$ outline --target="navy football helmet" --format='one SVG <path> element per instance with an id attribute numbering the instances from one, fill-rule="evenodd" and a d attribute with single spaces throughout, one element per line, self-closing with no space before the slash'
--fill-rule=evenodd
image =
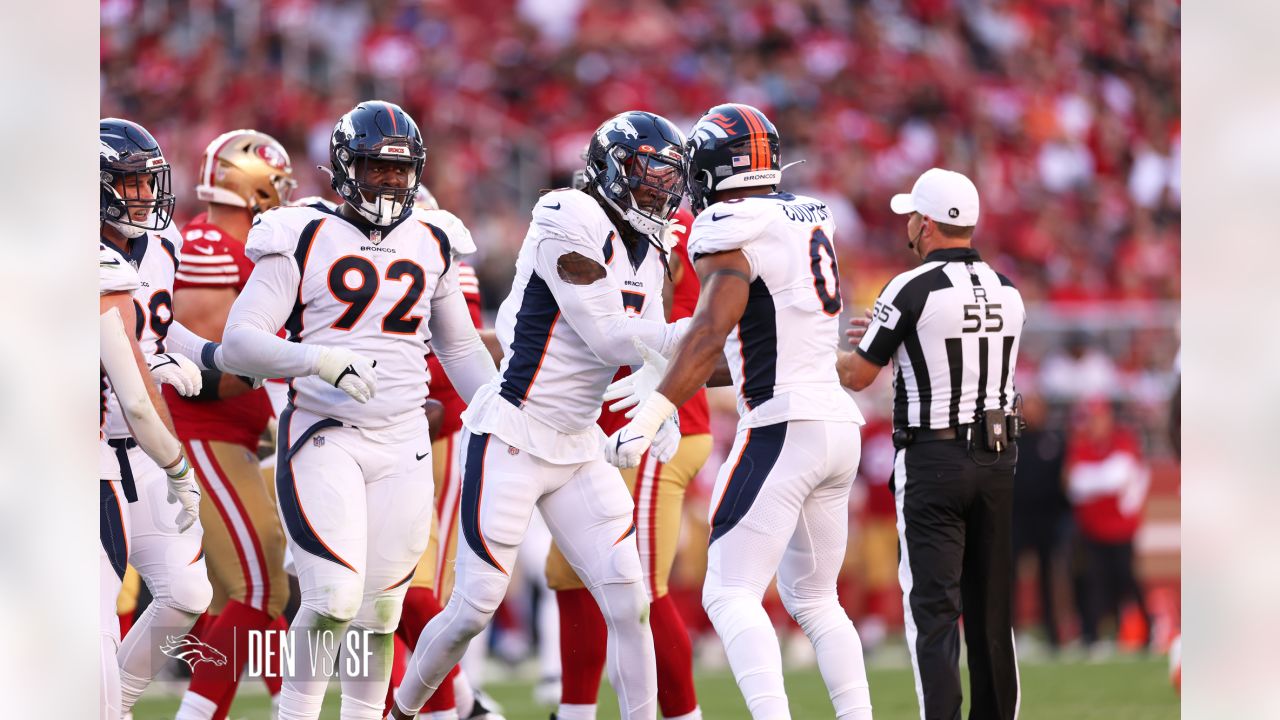
<path id="1" fill-rule="evenodd" d="M 107 118 L 100 121 L 100 221 L 109 224 L 128 238 L 136 238 L 149 230 L 156 231 L 165 229 L 171 222 L 175 201 L 171 186 L 171 169 L 154 137 L 142 126 L 124 119 Z"/>
<path id="2" fill-rule="evenodd" d="M 782 173 L 778 132 L 770 120 L 759 110 L 749 105 L 728 103 L 715 106 L 707 111 L 691 131 L 687 151 L 689 158 L 689 187 L 692 211 L 697 214 L 709 206 L 712 192 L 731 189 L 760 186 L 778 186 Z"/>
<path id="3" fill-rule="evenodd" d="M 587 148 L 583 191 L 594 194 L 641 235 L 656 235 L 675 213 L 681 202 L 686 188 L 685 139 L 682 132 L 666 118 L 647 112 L 628 111 L 609 119 L 596 130 Z"/>
<path id="4" fill-rule="evenodd" d="M 387 227 L 407 216 L 412 209 L 415 195 L 425 164 L 425 149 L 420 131 L 414 120 L 396 104 L 383 101 L 365 101 L 338 119 L 331 138 L 330 148 L 333 189 L 356 211 L 374 225 Z M 379 161 L 411 164 L 406 185 L 375 184 L 366 181 L 370 164 Z"/>

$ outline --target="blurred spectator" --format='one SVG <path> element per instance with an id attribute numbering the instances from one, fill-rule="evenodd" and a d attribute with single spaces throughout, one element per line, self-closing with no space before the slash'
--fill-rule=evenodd
<path id="1" fill-rule="evenodd" d="M 1086 396 L 1102 396 L 1109 397 L 1119 391 L 1119 374 L 1113 360 L 1099 348 L 1093 344 L 1085 333 L 1075 332 L 1068 336 L 1064 353 L 1052 353 L 1044 360 L 1039 372 L 1039 385 L 1047 396 L 1058 398 Z"/>
<path id="2" fill-rule="evenodd" d="M 1066 464 L 1067 487 L 1080 537 L 1084 563 L 1080 602 L 1082 641 L 1092 647 L 1099 639 L 1099 623 L 1105 617 L 1113 617 L 1118 630 L 1124 602 L 1135 602 L 1149 632 L 1151 622 L 1143 592 L 1135 573 L 1134 542 L 1141 520 L 1150 478 L 1136 434 L 1129 428 L 1117 422 L 1109 400 L 1094 398 L 1082 402 L 1077 409 L 1077 432 L 1069 441 Z"/>
<path id="3" fill-rule="evenodd" d="M 1058 624 L 1053 581 L 1062 565 L 1062 555 L 1071 509 L 1063 490 L 1063 471 L 1067 445 L 1062 432 L 1049 424 L 1047 403 L 1040 395 L 1031 394 L 1024 397 L 1024 411 L 1027 427 L 1018 443 L 1018 460 L 1014 488 L 1013 539 L 1015 582 L 1020 558 L 1028 551 L 1035 552 L 1039 609 L 1047 645 L 1055 652 L 1063 640 Z"/>
<path id="4" fill-rule="evenodd" d="M 481 228 L 478 274 L 505 283 L 537 190 L 565 183 L 591 130 L 607 116 L 632 107 L 660 112 L 686 127 L 711 105 L 727 100 L 759 104 L 782 131 L 784 160 L 809 159 L 788 172 L 787 186 L 826 199 L 841 217 L 838 245 L 844 284 L 855 293 L 874 293 L 884 272 L 904 265 L 900 222 L 887 222 L 887 197 L 931 164 L 972 175 L 983 193 L 983 256 L 1027 289 L 1049 288 L 1057 299 L 1177 298 L 1168 270 L 1177 267 L 1180 202 L 1180 7 L 1175 0 L 1111 3 L 1028 0 L 690 0 L 612 0 L 557 2 L 550 0 L 265 0 L 105 0 L 102 4 L 102 113 L 138 120 L 158 137 L 174 167 L 179 224 L 196 211 L 191 192 L 200 151 L 212 136 L 235 127 L 255 127 L 279 138 L 299 159 L 299 195 L 327 193 L 327 177 L 304 166 L 327 161 L 327 137 L 337 116 L 360 100 L 376 95 L 399 103 L 420 122 L 428 148 L 427 180 L 444 206 Z M 1137 217 L 1160 217 L 1161 231 L 1152 236 Z"/>

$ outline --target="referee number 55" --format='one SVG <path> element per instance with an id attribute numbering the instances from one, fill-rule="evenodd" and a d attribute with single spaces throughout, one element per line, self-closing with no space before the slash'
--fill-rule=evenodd
<path id="1" fill-rule="evenodd" d="M 987 332 L 1000 332 L 1005 325 L 1001 313 L 1001 304 L 994 303 L 985 305 L 973 304 L 967 304 L 963 305 L 965 325 L 961 328 L 963 333 Z M 985 310 L 984 314 L 980 314 L 979 310 Z"/>

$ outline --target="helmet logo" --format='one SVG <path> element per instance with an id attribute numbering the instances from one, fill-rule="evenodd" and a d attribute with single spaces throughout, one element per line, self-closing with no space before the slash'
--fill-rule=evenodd
<path id="1" fill-rule="evenodd" d="M 732 119 L 720 113 L 717 113 L 706 118 L 726 131 L 728 135 L 734 135 L 737 134 L 731 130 L 737 124 L 737 120 Z"/>
<path id="2" fill-rule="evenodd" d="M 354 125 L 350 113 L 341 116 L 337 126 L 337 132 L 340 132 L 344 134 L 349 138 L 355 135 Z"/>
<path id="3" fill-rule="evenodd" d="M 407 157 L 411 155 L 409 148 L 405 146 L 391 145 L 385 146 L 379 151 L 382 155 L 394 155 Z"/>
<path id="4" fill-rule="evenodd" d="M 117 161 L 120 157 L 119 152 L 108 143 L 100 140 L 100 155 L 104 157 L 109 161 Z"/>
<path id="5" fill-rule="evenodd" d="M 639 152 L 653 153 L 655 150 L 652 145 L 644 144 L 638 147 L 637 150 Z"/>
<path id="6" fill-rule="evenodd" d="M 155 167 L 165 165 L 166 162 L 162 155 L 157 157 L 149 159 L 146 162 L 145 167 L 149 169 Z"/>
<path id="7" fill-rule="evenodd" d="M 259 145 L 254 150 L 255 154 L 272 167 L 276 169 L 283 170 L 287 164 L 283 155 L 276 147 L 269 145 Z"/>
<path id="8" fill-rule="evenodd" d="M 619 132 L 629 139 L 639 139 L 639 133 L 631 122 L 623 116 L 612 120 L 607 124 L 601 127 L 597 134 L 599 143 L 605 146 L 609 145 L 608 134 L 614 132 Z"/>

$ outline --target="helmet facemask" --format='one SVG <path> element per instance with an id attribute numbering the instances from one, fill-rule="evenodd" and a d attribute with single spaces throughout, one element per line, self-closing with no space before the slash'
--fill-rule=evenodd
<path id="1" fill-rule="evenodd" d="M 167 228 L 171 221 L 176 199 L 171 188 L 171 169 L 161 156 L 147 159 L 145 169 L 131 171 L 113 170 L 103 170 L 101 176 L 101 219 L 128 239 L 136 238 L 148 231 L 158 231 Z"/>
<path id="2" fill-rule="evenodd" d="M 379 155 L 358 154 L 354 156 L 344 148 L 338 149 L 338 158 L 343 164 L 349 190 L 343 192 L 345 202 L 373 224 L 384 227 L 395 223 L 413 204 L 419 181 L 419 163 L 414 161 L 406 148 L 385 145 Z M 407 171 L 404 185 L 376 183 L 366 180 L 369 176 L 380 169 L 375 163 L 385 163 L 403 167 Z M 395 153 L 404 149 L 404 158 Z"/>
<path id="3" fill-rule="evenodd" d="M 599 192 L 609 205 L 641 235 L 657 235 L 680 207 L 686 186 L 686 176 L 683 158 L 673 151 L 669 156 L 645 152 L 636 152 L 621 145 L 616 145 L 606 153 L 606 176 L 597 179 Z"/>

